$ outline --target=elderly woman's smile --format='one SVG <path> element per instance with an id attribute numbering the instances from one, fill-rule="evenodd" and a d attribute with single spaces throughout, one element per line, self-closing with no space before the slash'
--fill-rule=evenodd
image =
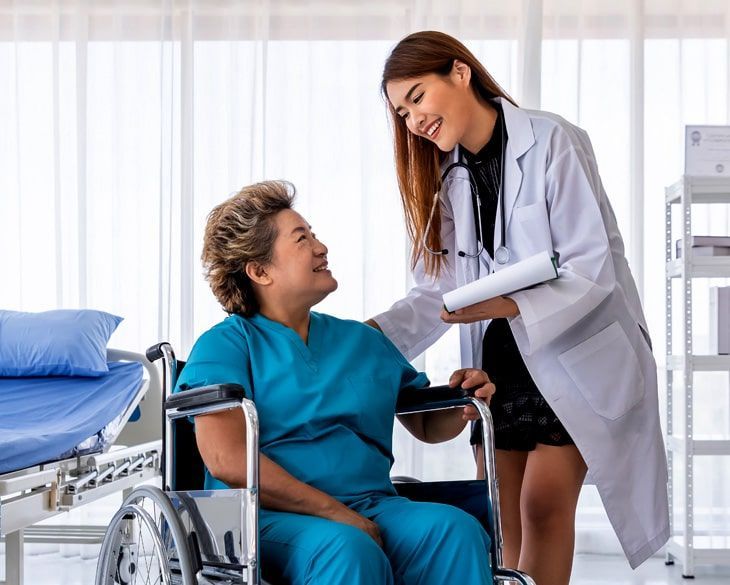
<path id="1" fill-rule="evenodd" d="M 275 215 L 272 222 L 277 234 L 273 247 L 272 261 L 264 268 L 271 281 L 267 286 L 267 294 L 272 293 L 288 304 L 308 309 L 317 304 L 337 288 L 338 284 L 328 268 L 327 255 L 328 249 L 312 232 L 311 227 L 301 215 L 292 209 L 283 209 Z"/>

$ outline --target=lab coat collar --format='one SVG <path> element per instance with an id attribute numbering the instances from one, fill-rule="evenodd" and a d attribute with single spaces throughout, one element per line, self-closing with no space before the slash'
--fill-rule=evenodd
<path id="1" fill-rule="evenodd" d="M 529 116 L 526 111 L 514 105 L 509 101 L 500 97 L 498 97 L 493 100 L 501 105 L 507 130 L 508 144 L 513 157 L 516 160 L 525 154 L 535 143 L 535 136 Z M 460 160 L 460 146 L 458 143 L 453 150 L 446 156 L 442 164 L 442 170 L 451 164 Z"/>
<path id="2" fill-rule="evenodd" d="M 535 143 L 535 137 L 531 122 L 528 113 L 524 110 L 515 106 L 508 100 L 501 98 L 495 98 L 495 101 L 499 103 L 502 107 L 508 138 L 508 143 L 514 159 L 517 159 L 524 155 Z"/>
<path id="3" fill-rule="evenodd" d="M 504 227 L 498 220 L 496 227 L 494 245 L 496 250 L 501 243 L 501 231 L 509 229 L 513 212 L 521 187 L 523 174 L 522 169 L 518 160 L 536 143 L 533 129 L 529 116 L 526 111 L 515 106 L 508 100 L 501 98 L 495 99 L 502 107 L 507 135 L 507 148 L 504 154 L 504 176 L 503 195 L 499 204 L 505 206 L 505 218 Z M 499 207 L 496 214 L 501 214 Z M 510 241 L 505 244 L 510 248 Z"/>

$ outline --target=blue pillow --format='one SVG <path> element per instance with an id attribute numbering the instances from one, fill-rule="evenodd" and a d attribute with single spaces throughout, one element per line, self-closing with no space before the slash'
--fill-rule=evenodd
<path id="1" fill-rule="evenodd" d="M 56 375 L 97 377 L 109 372 L 106 357 L 106 346 L 109 339 L 123 318 L 103 312 L 92 310 L 58 310 L 36 313 L 0 310 L 0 377 L 19 377 Z"/>

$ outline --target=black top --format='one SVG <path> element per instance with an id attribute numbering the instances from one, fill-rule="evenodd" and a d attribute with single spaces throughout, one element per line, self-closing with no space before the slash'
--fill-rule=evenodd
<path id="1" fill-rule="evenodd" d="M 478 153 L 474 154 L 462 147 L 464 161 L 471 171 L 474 178 L 476 190 L 481 204 L 481 218 L 484 241 L 482 244 L 492 258 L 494 257 L 494 239 L 496 218 L 502 172 L 503 146 L 507 140 L 506 130 L 504 128 L 501 106 L 493 104 L 497 112 L 497 116 L 492 136 L 486 145 Z M 480 241 L 477 199 L 472 196 L 472 201 L 474 212 L 476 236 Z M 504 141 L 502 137 L 504 132 Z"/>
<path id="2" fill-rule="evenodd" d="M 480 204 L 484 242 L 482 244 L 491 257 L 494 257 L 494 237 L 504 153 L 503 146 L 508 141 L 504 125 L 502 107 L 498 104 L 493 104 L 497 112 L 497 117 L 490 141 L 475 155 L 462 147 L 464 161 L 472 172 Z M 493 382 L 504 383 L 505 377 L 510 380 L 532 380 L 525 365 L 506 319 L 494 319 L 487 328 L 483 342 L 483 362 L 482 367 L 486 370 Z M 472 197 L 474 211 L 476 236 L 479 241 L 479 229 L 477 203 L 476 198 Z"/>

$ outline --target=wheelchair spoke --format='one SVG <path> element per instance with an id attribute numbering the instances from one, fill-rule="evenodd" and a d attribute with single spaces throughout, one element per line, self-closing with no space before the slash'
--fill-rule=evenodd
<path id="1" fill-rule="evenodd" d="M 96 585 L 191 585 L 195 579 L 185 545 L 185 531 L 166 495 L 157 488 L 141 485 L 126 501 L 113 518 L 102 545 L 103 560 L 101 556 L 97 569 Z M 181 542 L 184 548 L 178 550 Z"/>
<path id="2" fill-rule="evenodd" d="M 149 530 L 159 531 L 164 525 L 164 516 L 156 505 L 147 498 L 142 498 L 136 502 L 142 508 L 154 511 L 150 517 L 155 525 L 150 526 L 136 518 L 130 521 L 134 523 L 129 538 L 128 549 L 122 548 L 119 555 L 119 564 L 118 577 L 116 581 L 119 585 L 159 585 L 168 583 L 165 573 L 166 569 L 161 563 L 161 558 L 168 558 L 168 546 L 162 543 L 158 535 L 157 543 L 163 546 L 155 545 L 155 537 Z"/>
<path id="3" fill-rule="evenodd" d="M 145 565 L 147 570 L 146 574 L 149 575 L 151 567 L 150 566 L 151 559 L 147 552 L 143 536 L 140 530 L 139 540 L 142 554 L 145 559 Z"/>

